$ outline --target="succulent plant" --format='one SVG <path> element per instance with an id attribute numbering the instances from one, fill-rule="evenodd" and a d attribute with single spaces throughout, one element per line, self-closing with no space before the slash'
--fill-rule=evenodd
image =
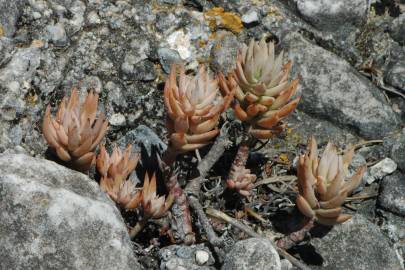
<path id="1" fill-rule="evenodd" d="M 55 118 L 51 116 L 51 108 L 48 104 L 43 121 L 43 134 L 50 148 L 54 150 L 59 158 L 70 166 L 81 171 L 87 171 L 94 162 L 95 158 L 94 150 L 103 138 L 109 125 L 103 113 L 99 113 L 97 118 L 98 94 L 94 94 L 91 89 L 82 105 L 80 103 L 77 89 L 73 89 L 68 101 L 65 95 L 59 106 Z"/>
<path id="2" fill-rule="evenodd" d="M 220 131 L 216 128 L 220 115 L 229 105 L 234 96 L 232 91 L 227 92 L 223 89 L 224 97 L 219 93 L 218 78 L 212 79 L 204 66 L 200 67 L 195 77 L 184 74 L 186 73 L 181 65 L 178 84 L 176 80 L 176 72 L 177 68 L 174 64 L 171 68 L 170 73 L 165 85 L 164 92 L 164 99 L 168 115 L 167 125 L 170 136 L 170 141 L 174 149 L 179 152 L 184 152 L 197 149 L 209 143 Z"/>
<path id="3" fill-rule="evenodd" d="M 346 198 L 360 183 L 363 175 L 366 169 L 365 165 L 358 168 L 356 172 L 350 179 L 346 180 L 348 173 L 348 167 L 352 159 L 354 152 L 354 148 L 347 150 L 343 155 L 339 155 L 334 145 L 329 142 L 326 147 L 320 159 L 318 157 L 318 152 L 316 140 L 313 136 L 309 141 L 307 152 L 299 157 L 298 170 L 298 181 L 299 193 L 296 200 L 296 204 L 301 213 L 310 218 L 314 218 L 319 223 L 325 225 L 333 225 L 341 223 L 351 218 L 351 215 L 343 214 L 341 206 L 344 202 Z"/>
<path id="4" fill-rule="evenodd" d="M 141 192 L 137 190 L 134 183 L 127 179 L 131 172 L 135 169 L 140 158 L 139 154 L 131 157 L 131 153 L 132 145 L 128 145 L 124 152 L 120 149 L 116 147 L 114 148 L 111 156 L 107 153 L 106 148 L 102 145 L 96 162 L 98 170 L 101 176 L 100 183 L 101 189 L 109 195 L 111 199 L 115 201 L 120 206 L 127 209 L 133 209 L 137 207 L 141 199 Z"/>
<path id="5" fill-rule="evenodd" d="M 288 77 L 292 64 L 291 60 L 283 65 L 283 51 L 276 58 L 274 43 L 267 43 L 264 38 L 259 42 L 255 42 L 253 38 L 247 47 L 244 43 L 242 48 L 238 52 L 235 72 L 235 78 L 237 85 L 235 94 L 236 100 L 232 105 L 236 115 L 240 120 L 250 124 L 249 133 L 256 138 L 261 139 L 267 139 L 283 130 L 283 126 L 281 120 L 296 108 L 300 98 L 290 101 L 290 98 L 295 95 L 298 84 L 298 78 L 290 82 Z"/>
<path id="6" fill-rule="evenodd" d="M 253 187 L 253 183 L 256 179 L 256 175 L 250 173 L 250 170 L 245 168 L 244 166 L 233 166 L 230 172 L 226 183 L 228 188 L 233 189 L 234 189 L 239 192 L 242 196 L 248 196 L 250 195 L 250 191 Z"/>
<path id="7" fill-rule="evenodd" d="M 141 202 L 143 209 L 145 217 L 150 218 L 159 218 L 163 216 L 168 210 L 171 206 L 173 202 L 174 198 L 171 192 L 165 200 L 165 196 L 158 196 L 156 193 L 156 176 L 157 175 L 153 174 L 150 180 L 149 176 L 146 172 L 142 191 Z"/>

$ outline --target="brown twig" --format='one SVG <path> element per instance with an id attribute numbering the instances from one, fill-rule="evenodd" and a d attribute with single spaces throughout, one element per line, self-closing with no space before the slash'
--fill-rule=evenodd
<path id="1" fill-rule="evenodd" d="M 258 181 L 254 184 L 254 188 L 255 187 L 262 185 L 281 182 L 287 182 L 294 181 L 298 178 L 294 175 L 284 175 L 282 176 L 275 176 L 271 177 Z"/>
<path id="2" fill-rule="evenodd" d="M 373 198 L 378 196 L 379 194 L 377 193 L 373 193 L 375 194 L 367 194 L 355 196 L 346 198 L 345 202 L 348 202 L 358 200 L 364 200 Z"/>
<path id="3" fill-rule="evenodd" d="M 314 220 L 310 219 L 304 227 L 299 230 L 288 235 L 276 241 L 276 245 L 280 248 L 284 249 L 288 249 L 292 247 L 303 240 L 307 234 L 314 226 Z"/>
<path id="4" fill-rule="evenodd" d="M 203 208 L 199 201 L 199 196 L 200 192 L 201 184 L 204 178 L 205 178 L 209 171 L 222 155 L 229 144 L 228 131 L 228 127 L 224 124 L 219 135 L 210 150 L 203 159 L 202 159 L 197 168 L 198 168 L 200 175 L 190 181 L 187 185 L 185 189 L 190 205 L 197 215 L 201 225 L 206 233 L 209 242 L 214 246 L 224 246 L 224 241 L 217 236 L 203 210 Z"/>
<path id="5" fill-rule="evenodd" d="M 218 219 L 222 220 L 243 231 L 250 236 L 253 237 L 263 238 L 263 236 L 257 233 L 249 227 L 241 223 L 222 212 L 211 208 L 210 208 L 206 210 L 207 215 L 211 216 Z M 288 260 L 294 265 L 300 269 L 305 270 L 311 270 L 307 266 L 291 255 L 288 252 L 281 248 L 276 245 L 272 240 L 268 238 L 271 242 L 281 257 L 282 256 Z"/>

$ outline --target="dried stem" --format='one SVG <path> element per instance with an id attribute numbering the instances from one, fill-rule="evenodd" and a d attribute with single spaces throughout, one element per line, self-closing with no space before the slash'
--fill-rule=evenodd
<path id="1" fill-rule="evenodd" d="M 223 240 L 217 236 L 212 227 L 209 220 L 205 214 L 202 206 L 197 198 L 193 196 L 188 197 L 190 205 L 197 215 L 201 225 L 204 229 L 207 235 L 208 241 L 214 246 L 221 247 L 225 244 Z"/>
<path id="2" fill-rule="evenodd" d="M 307 234 L 314 226 L 314 220 L 310 219 L 305 226 L 298 231 L 292 233 L 276 241 L 276 245 L 280 248 L 284 249 L 288 249 L 292 247 L 303 240 Z"/>
<path id="3" fill-rule="evenodd" d="M 222 155 L 226 148 L 229 143 L 228 134 L 228 127 L 224 124 L 218 137 L 208 153 L 204 157 L 199 164 L 198 168 L 200 176 L 193 179 L 188 183 L 185 190 L 188 195 L 188 199 L 190 203 L 190 205 L 197 215 L 201 225 L 206 233 L 209 242 L 214 246 L 224 246 L 224 241 L 217 236 L 212 227 L 208 219 L 203 210 L 203 208 L 199 201 L 200 190 L 202 181 L 208 173 L 209 171 Z"/>
<path id="4" fill-rule="evenodd" d="M 250 236 L 253 237 L 263 238 L 263 236 L 257 233 L 249 227 L 245 225 L 230 217 L 224 213 L 220 211 L 211 208 L 206 210 L 206 212 L 208 215 L 218 219 L 222 220 L 243 231 Z M 288 260 L 294 265 L 300 269 L 305 270 L 309 270 L 311 269 L 298 260 L 283 249 L 279 247 L 270 239 L 269 239 L 281 257 L 282 256 Z"/>
<path id="5" fill-rule="evenodd" d="M 177 238 L 183 241 L 187 244 L 193 244 L 195 241 L 195 237 L 192 229 L 192 225 L 190 213 L 189 204 L 186 196 L 183 190 L 180 186 L 177 179 L 177 174 L 172 172 L 170 176 L 166 181 L 166 187 L 174 196 L 175 200 L 171 208 L 174 220 L 176 224 L 176 238 Z"/>

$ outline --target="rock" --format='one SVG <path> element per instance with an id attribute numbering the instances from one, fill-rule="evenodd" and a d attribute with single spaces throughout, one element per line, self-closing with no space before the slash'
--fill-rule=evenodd
<path id="1" fill-rule="evenodd" d="M 220 38 L 216 40 L 212 47 L 210 55 L 211 60 L 210 65 L 213 70 L 217 72 L 222 72 L 226 74 L 231 71 L 236 67 L 234 67 L 236 60 L 236 55 L 240 44 L 236 38 L 233 34 L 225 33 Z"/>
<path id="2" fill-rule="evenodd" d="M 313 25 L 320 30 L 331 31 L 331 32 L 339 30 L 349 27 L 357 26 L 365 22 L 369 8 L 370 2 L 365 0 L 345 0 L 336 2 L 332 0 L 297 0 L 297 9 L 302 16 Z"/>
<path id="3" fill-rule="evenodd" d="M 401 269 L 401 264 L 389 240 L 385 237 L 377 226 L 369 221 L 361 215 L 356 215 L 351 219 L 342 224 L 334 226 L 328 233 L 321 238 L 312 238 L 311 243 L 315 249 L 315 252 L 321 256 L 323 262 L 322 266 L 315 266 L 311 265 L 311 269 L 332 269 L 336 270 L 340 269 L 344 270 L 349 269 L 355 270 L 372 269 Z"/>
<path id="4" fill-rule="evenodd" d="M 157 75 L 155 68 L 153 63 L 148 60 L 144 60 L 139 62 L 136 62 L 134 58 L 130 55 L 126 56 L 125 61 L 122 65 L 121 68 L 122 71 L 126 76 L 123 77 L 123 79 L 129 80 L 152 81 L 156 79 Z"/>
<path id="5" fill-rule="evenodd" d="M 202 244 L 197 245 L 188 246 L 182 245 L 173 245 L 163 248 L 159 252 L 159 257 L 161 260 L 160 269 L 163 270 L 213 270 L 216 268 L 212 265 L 216 262 L 215 261 L 210 251 L 207 247 Z"/>
<path id="6" fill-rule="evenodd" d="M 133 152 L 139 152 L 139 147 L 136 145 L 143 144 L 147 151 L 148 156 L 151 156 L 153 148 L 161 153 L 165 151 L 167 147 L 165 143 L 159 138 L 159 136 L 146 126 L 140 124 L 137 128 L 126 133 L 125 136 L 118 140 L 117 143 L 121 148 L 125 148 L 129 144 L 133 144 Z"/>
<path id="7" fill-rule="evenodd" d="M 303 95 L 298 107 L 307 113 L 321 117 L 342 126 L 356 131 L 361 136 L 368 138 L 379 138 L 393 131 L 398 127 L 399 121 L 396 115 L 392 109 L 387 103 L 380 90 L 369 81 L 365 79 L 353 68 L 345 61 L 332 53 L 312 44 L 301 35 L 295 32 L 288 34 L 283 42 L 288 49 L 289 57 L 294 61 L 292 78 L 301 76 L 299 87 Z"/>
<path id="8" fill-rule="evenodd" d="M 384 233 L 390 239 L 393 244 L 393 248 L 395 248 L 397 252 L 399 258 L 403 263 L 403 258 L 405 258 L 405 244 L 403 240 L 405 237 L 405 223 L 403 217 L 394 214 L 390 212 L 378 209 L 378 213 L 381 218 L 379 220 L 379 225 L 381 229 Z"/>
<path id="9" fill-rule="evenodd" d="M 182 60 L 191 60 L 190 58 L 192 54 L 191 50 L 190 50 L 192 47 L 190 43 L 190 36 L 189 34 L 185 34 L 183 30 L 179 30 L 172 33 L 168 36 L 166 40 L 169 45 L 170 48 L 177 51 L 179 55 Z"/>
<path id="10" fill-rule="evenodd" d="M 126 119 L 124 115 L 120 113 L 116 113 L 110 116 L 112 117 L 109 118 L 109 122 L 112 126 L 119 127 L 125 126 L 126 122 Z"/>
<path id="11" fill-rule="evenodd" d="M 405 13 L 402 13 L 396 18 L 392 21 L 392 24 L 390 28 L 390 34 L 393 39 L 400 43 L 404 44 L 405 42 Z"/>
<path id="12" fill-rule="evenodd" d="M 0 269 L 8 269 L 133 269 L 141 269 L 132 251 L 131 244 L 126 227 L 118 210 L 110 199 L 102 192 L 96 183 L 83 174 L 71 170 L 50 161 L 34 158 L 24 155 L 8 155 L 0 154 L 0 217 L 1 221 L 0 228 Z"/>
<path id="13" fill-rule="evenodd" d="M 260 20 L 260 18 L 258 12 L 255 10 L 249 10 L 248 12 L 244 14 L 241 18 L 242 22 L 246 24 L 258 23 Z"/>
<path id="14" fill-rule="evenodd" d="M 221 269 L 224 270 L 253 270 L 260 269 L 273 270 L 271 269 L 277 270 L 281 269 L 281 264 L 279 256 L 277 252 L 270 241 L 264 238 L 251 238 L 249 239 L 243 240 L 236 243 L 229 253 L 225 257 L 224 263 Z"/>
<path id="15" fill-rule="evenodd" d="M 400 215 L 405 217 L 405 174 L 399 173 L 401 172 L 397 172 L 393 174 L 385 177 L 384 178 L 381 184 L 381 191 L 378 200 L 380 206 L 389 211 Z"/>
<path id="16" fill-rule="evenodd" d="M 390 153 L 391 158 L 398 164 L 398 168 L 402 171 L 405 172 L 405 127 L 400 134 L 392 143 L 392 147 Z"/>
<path id="17" fill-rule="evenodd" d="M 177 63 L 181 63 L 182 61 L 179 53 L 175 50 L 167 48 L 159 48 L 158 51 L 159 60 L 164 72 L 168 74 L 170 70 L 170 66 L 173 64 Z"/>
<path id="18" fill-rule="evenodd" d="M 68 41 L 67 37 L 63 24 L 59 23 L 58 23 L 54 25 L 51 24 L 46 27 L 47 34 L 47 38 L 56 46 L 63 46 L 67 45 Z"/>
<path id="19" fill-rule="evenodd" d="M 204 265 L 208 262 L 210 258 L 210 255 L 207 251 L 203 250 L 197 250 L 195 254 L 195 260 L 198 265 Z"/>
<path id="20" fill-rule="evenodd" d="M 385 74 L 384 80 L 389 84 L 399 89 L 403 93 L 405 93 L 405 51 L 403 57 L 393 59 L 390 64 Z"/>
<path id="21" fill-rule="evenodd" d="M 397 169 L 397 165 L 393 160 L 389 158 L 386 158 L 369 168 L 366 172 L 363 177 L 368 185 L 369 184 L 370 184 L 377 180 L 381 180 L 382 179 L 386 176 L 392 173 Z"/>
<path id="22" fill-rule="evenodd" d="M 1 31 L 0 37 L 4 35 L 4 36 L 11 37 L 13 36 L 16 30 L 16 24 L 19 19 L 19 17 L 24 6 L 27 1 L 25 0 L 17 0 L 13 1 L 0 1 L 0 33 Z"/>

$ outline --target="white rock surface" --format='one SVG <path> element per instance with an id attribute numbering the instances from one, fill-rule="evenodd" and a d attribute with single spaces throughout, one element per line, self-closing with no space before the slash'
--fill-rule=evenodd
<path id="1" fill-rule="evenodd" d="M 76 172 L 49 161 L 35 158 L 20 154 L 16 155 L 0 154 L 0 269 L 137 269 L 141 269 L 132 251 L 130 240 L 124 223 L 118 210 L 114 205 L 99 188 L 97 183 L 81 173 Z"/>
<path id="2" fill-rule="evenodd" d="M 380 180 L 387 175 L 391 174 L 392 173 L 397 169 L 397 165 L 393 160 L 389 158 L 386 158 L 374 165 L 365 173 L 364 178 L 367 184 L 370 184 L 377 180 Z"/>

